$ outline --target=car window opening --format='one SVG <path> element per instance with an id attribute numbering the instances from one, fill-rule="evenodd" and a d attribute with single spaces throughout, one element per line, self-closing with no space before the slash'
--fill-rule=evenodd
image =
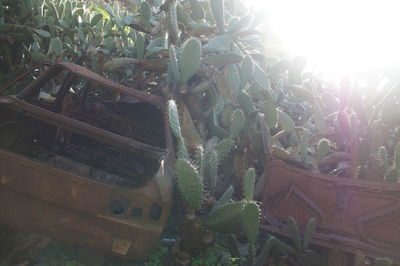
<path id="1" fill-rule="evenodd" d="M 142 151 L 133 151 L 114 146 L 102 141 L 35 118 L 26 116 L 16 111 L 5 108 L 0 113 L 0 147 L 22 154 L 31 158 L 69 172 L 101 182 L 113 185 L 132 187 L 139 187 L 144 185 L 153 178 L 160 166 L 160 158 L 151 158 L 144 155 Z M 162 114 L 157 106 L 142 102 L 129 95 L 124 95 L 113 89 L 105 87 L 83 77 L 75 76 L 67 70 L 57 69 L 47 77 L 23 96 L 22 100 L 34 105 L 115 134 L 161 149 L 165 148 L 164 126 Z"/>

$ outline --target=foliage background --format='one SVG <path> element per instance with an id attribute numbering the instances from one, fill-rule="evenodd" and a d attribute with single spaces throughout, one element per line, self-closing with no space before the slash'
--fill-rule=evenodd
<path id="1" fill-rule="evenodd" d="M 337 80 L 324 80 L 313 73 L 304 72 L 306 59 L 300 56 L 288 59 L 271 56 L 257 29 L 260 19 L 244 7 L 241 1 L 186 1 L 120 1 L 116 2 L 64 0 L 0 0 L 0 79 L 1 85 L 14 78 L 16 74 L 40 61 L 68 61 L 82 65 L 113 80 L 144 91 L 164 96 L 168 102 L 171 129 L 177 142 L 176 182 L 179 193 L 177 197 L 180 226 L 171 230 L 180 241 L 173 244 L 161 244 L 145 263 L 149 265 L 165 264 L 172 261 L 177 264 L 208 265 L 246 265 L 260 264 L 268 260 L 271 265 L 315 265 L 345 258 L 355 265 L 363 265 L 366 259 L 362 254 L 351 258 L 339 252 L 309 246 L 307 242 L 312 236 L 315 221 L 311 219 L 302 240 L 295 221 L 289 220 L 290 240 L 257 232 L 260 219 L 259 200 L 261 184 L 266 171 L 264 162 L 272 155 L 303 169 L 345 177 L 393 182 L 397 182 L 400 171 L 400 149 L 398 69 L 392 68 L 352 79 L 344 75 Z M 370 88 L 380 86 L 379 94 L 364 94 L 357 85 L 360 79 L 369 79 Z M 72 248 L 73 259 L 57 258 L 62 265 L 79 265 L 76 249 Z M 65 245 L 61 249 L 63 254 L 69 254 Z M 46 246 L 46 238 L 38 241 Z M 390 81 L 382 84 L 383 77 Z M 26 234 L 23 239 L 32 237 Z"/>

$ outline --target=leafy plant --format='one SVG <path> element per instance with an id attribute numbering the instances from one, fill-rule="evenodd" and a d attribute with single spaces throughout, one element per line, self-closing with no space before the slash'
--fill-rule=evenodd
<path id="1" fill-rule="evenodd" d="M 313 74 L 305 72 L 305 57 L 296 57 L 290 60 L 265 55 L 261 37 L 255 29 L 260 20 L 239 1 L 212 0 L 208 1 L 142 1 L 130 9 L 90 1 L 86 2 L 71 0 L 24 0 L 8 1 L 2 0 L 0 10 L 0 33 L 6 41 L 0 43 L 0 72 L 8 77 L 43 60 L 56 62 L 65 61 L 78 63 L 116 81 L 143 91 L 165 97 L 169 125 L 176 144 L 176 160 L 175 167 L 176 183 L 182 199 L 186 219 L 191 221 L 194 234 L 231 234 L 239 246 L 248 245 L 237 255 L 248 258 L 247 263 L 261 264 L 272 250 L 283 252 L 301 263 L 308 264 L 315 254 L 309 250 L 309 243 L 315 228 L 315 220 L 310 220 L 302 238 L 294 219 L 289 220 L 288 228 L 294 245 L 290 246 L 276 238 L 269 238 L 259 253 L 257 239 L 261 213 L 254 190 L 257 178 L 263 178 L 261 174 L 267 172 L 266 155 L 272 155 L 294 165 L 319 173 L 348 177 L 397 182 L 400 174 L 400 160 L 399 93 L 396 77 L 388 73 L 375 77 L 380 82 L 382 97 L 364 95 L 345 77 L 338 81 L 328 82 Z"/>
<path id="2" fill-rule="evenodd" d="M 270 237 L 266 243 L 264 248 L 261 252 L 259 261 L 261 262 L 261 258 L 266 259 L 272 247 L 278 251 L 293 257 L 302 265 L 323 265 L 322 258 L 317 255 L 316 252 L 309 249 L 309 244 L 313 235 L 315 231 L 315 219 L 313 218 L 310 219 L 305 229 L 303 240 L 301 237 L 299 229 L 295 220 L 291 217 L 288 221 L 288 231 L 294 245 L 294 249 L 293 247 L 274 237 Z"/>

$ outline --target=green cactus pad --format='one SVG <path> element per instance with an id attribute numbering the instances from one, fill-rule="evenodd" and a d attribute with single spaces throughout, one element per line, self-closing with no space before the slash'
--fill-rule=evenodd
<path id="1" fill-rule="evenodd" d="M 201 180 L 196 170 L 192 164 L 185 160 L 177 160 L 176 165 L 176 170 L 177 182 L 179 190 L 185 201 L 190 207 L 197 210 L 201 208 L 203 199 L 203 185 Z"/>
<path id="2" fill-rule="evenodd" d="M 216 231 L 222 233 L 238 233 L 241 229 L 241 218 L 243 210 L 247 203 L 245 202 L 231 202 L 222 206 L 213 212 L 208 216 L 204 222 L 205 227 Z"/>
<path id="3" fill-rule="evenodd" d="M 303 246 L 304 250 L 307 250 L 308 246 L 311 241 L 313 235 L 315 231 L 316 226 L 316 222 L 315 218 L 311 218 L 308 222 L 305 231 L 303 241 Z"/>
<path id="4" fill-rule="evenodd" d="M 189 0 L 189 2 L 192 12 L 191 17 L 192 15 L 193 20 L 197 20 L 204 19 L 205 13 L 204 15 L 204 10 L 200 4 L 197 0 Z"/>
<path id="5" fill-rule="evenodd" d="M 176 40 L 175 39 L 175 43 L 178 43 L 180 39 L 180 33 L 179 29 L 178 24 L 177 6 L 180 6 L 179 3 L 175 2 L 171 2 L 173 3 L 169 4 L 167 16 L 167 20 L 169 23 L 169 27 L 173 36 Z"/>
<path id="6" fill-rule="evenodd" d="M 201 53 L 202 55 L 201 45 L 199 40 L 194 38 L 192 38 L 188 40 L 183 44 L 182 50 L 180 73 L 180 82 L 182 83 L 186 83 L 193 75 L 198 69 L 200 65 L 201 61 Z"/>
<path id="7" fill-rule="evenodd" d="M 61 38 L 56 37 L 55 38 L 51 38 L 49 46 L 48 53 L 49 55 L 53 54 L 57 56 L 61 56 L 62 54 L 62 43 L 60 39 Z"/>
<path id="8" fill-rule="evenodd" d="M 188 14 L 179 2 L 178 2 L 176 6 L 177 20 L 178 21 L 183 24 L 188 26 L 191 21 L 189 14 Z"/>
<path id="9" fill-rule="evenodd" d="M 231 120 L 230 135 L 232 137 L 237 137 L 244 126 L 245 119 L 243 111 L 241 109 L 237 109 L 233 112 Z"/>
<path id="10" fill-rule="evenodd" d="M 243 212 L 241 218 L 242 222 L 243 230 L 250 244 L 253 245 L 255 244 L 258 232 L 260 219 L 260 210 L 258 206 L 255 202 L 250 202 L 248 203 L 247 203 L 243 210 Z"/>
<path id="11" fill-rule="evenodd" d="M 221 207 L 231 202 L 231 199 L 233 195 L 234 191 L 234 190 L 233 186 L 229 186 L 225 192 L 221 195 L 211 210 L 209 214 L 210 215 Z"/>
<path id="12" fill-rule="evenodd" d="M 264 263 L 268 260 L 270 252 L 272 248 L 272 241 L 273 237 L 269 237 L 265 242 L 265 243 L 263 247 L 257 257 L 255 262 L 255 266 L 262 266 L 266 264 Z"/>
<path id="13" fill-rule="evenodd" d="M 216 151 L 213 149 L 209 150 L 207 150 L 204 156 L 204 158 L 202 162 L 202 171 L 204 179 L 207 180 L 208 187 L 212 195 L 213 194 L 214 194 L 217 182 L 218 161 L 218 156 Z"/>
<path id="14" fill-rule="evenodd" d="M 224 54 L 220 54 L 204 59 L 204 61 L 203 62 L 207 64 L 219 66 L 222 65 L 226 65 L 231 64 L 238 63 L 242 61 L 242 56 L 238 54 L 234 53 L 222 53 Z"/>
<path id="15" fill-rule="evenodd" d="M 234 189 L 232 185 L 226 189 L 226 190 L 220 197 L 214 206 L 214 207 L 221 206 L 225 204 L 230 202 L 234 192 Z"/>
<path id="16" fill-rule="evenodd" d="M 32 30 L 38 35 L 43 38 L 50 38 L 51 36 L 51 34 L 47 31 L 36 29 Z"/>
<path id="17" fill-rule="evenodd" d="M 211 3 L 211 7 L 212 13 L 219 29 L 221 34 L 225 32 L 225 27 L 224 8 L 224 0 L 211 0 L 210 3 Z"/>
<path id="18" fill-rule="evenodd" d="M 223 34 L 225 35 L 219 35 L 210 40 L 208 43 L 203 46 L 203 50 L 206 52 L 221 52 L 230 50 L 233 43 L 233 40 L 231 36 L 227 34 Z"/>
<path id="19" fill-rule="evenodd" d="M 226 139 L 222 141 L 215 146 L 215 149 L 218 155 L 218 162 L 221 163 L 226 159 L 234 144 L 234 142 L 230 139 Z"/>
<path id="20" fill-rule="evenodd" d="M 253 62 L 250 56 L 246 55 L 242 62 L 240 70 L 240 87 L 243 88 L 249 80 L 251 77 L 253 70 Z"/>
<path id="21" fill-rule="evenodd" d="M 330 144 L 328 140 L 326 139 L 321 139 L 318 144 L 316 155 L 316 158 L 317 164 L 326 156 L 329 150 Z"/>
<path id="22" fill-rule="evenodd" d="M 145 47 L 144 48 L 145 42 L 144 36 L 141 33 L 137 32 L 136 35 L 135 41 L 136 51 L 137 59 L 143 59 Z"/>
<path id="23" fill-rule="evenodd" d="M 177 108 L 175 101 L 171 100 L 169 100 L 167 104 L 168 104 L 168 115 L 170 127 L 173 135 L 177 138 L 182 138 L 181 128 L 180 125 L 179 116 Z"/>
<path id="24" fill-rule="evenodd" d="M 274 237 L 272 237 L 271 240 L 272 247 L 277 250 L 284 253 L 291 255 L 297 255 L 298 253 L 297 251 L 288 245 L 278 239 Z"/>
<path id="25" fill-rule="evenodd" d="M 277 111 L 278 117 L 278 123 L 280 127 L 284 130 L 288 132 L 292 132 L 294 130 L 295 124 L 292 118 L 287 114 L 281 110 L 278 109 Z"/>
<path id="26" fill-rule="evenodd" d="M 176 82 L 180 80 L 180 74 L 179 70 L 178 63 L 174 46 L 172 45 L 171 44 L 169 51 L 169 62 L 168 66 L 170 69 L 171 73 L 173 73 L 174 78 L 175 82 Z"/>
<path id="27" fill-rule="evenodd" d="M 303 87 L 294 85 L 290 85 L 292 86 L 288 86 L 288 87 L 296 97 L 302 100 L 310 102 L 314 99 L 314 97 L 313 93 L 309 90 Z"/>
<path id="28" fill-rule="evenodd" d="M 293 217 L 290 217 L 288 223 L 288 230 L 291 237 L 297 249 L 297 250 L 301 252 L 303 249 L 301 240 L 300 236 L 300 232 L 296 222 Z"/>
<path id="29" fill-rule="evenodd" d="M 93 27 L 100 22 L 100 21 L 103 17 L 103 15 L 99 13 L 95 15 L 94 15 L 91 20 L 90 23 L 92 27 Z"/>
<path id="30" fill-rule="evenodd" d="M 270 102 L 266 102 L 264 105 L 263 112 L 265 116 L 265 120 L 269 128 L 272 129 L 276 128 L 278 120 L 278 115 L 276 107 L 274 103 Z"/>
<path id="31" fill-rule="evenodd" d="M 314 101 L 313 104 L 313 111 L 314 121 L 320 133 L 325 134 L 326 129 L 325 120 L 324 114 L 320 104 L 316 101 Z"/>
<path id="32" fill-rule="evenodd" d="M 179 118 L 179 116 L 176 104 L 173 100 L 169 100 L 167 104 L 168 106 L 168 115 L 169 125 L 171 129 L 172 134 L 174 135 L 177 140 L 178 152 L 178 157 L 183 159 L 187 159 L 189 157 L 187 148 L 186 147 L 184 139 L 182 135 Z"/>
<path id="33" fill-rule="evenodd" d="M 221 121 L 222 126 L 227 128 L 228 127 L 230 126 L 231 122 L 231 120 L 232 114 L 234 110 L 231 104 L 226 104 L 222 112 Z"/>
<path id="34" fill-rule="evenodd" d="M 237 65 L 231 64 L 226 67 L 227 71 L 225 76 L 231 90 L 232 95 L 236 96 L 239 92 L 240 86 L 240 79 L 239 72 L 236 66 Z"/>
<path id="35" fill-rule="evenodd" d="M 218 72 L 214 72 L 213 75 L 214 82 L 219 93 L 225 101 L 230 102 L 233 100 L 233 94 L 230 86 L 225 76 Z"/>
<path id="36" fill-rule="evenodd" d="M 256 177 L 254 168 L 249 168 L 244 179 L 243 186 L 244 199 L 247 201 L 251 201 L 253 197 L 255 181 Z"/>
<path id="37" fill-rule="evenodd" d="M 251 98 L 247 93 L 247 92 L 240 90 L 237 97 L 237 101 L 243 110 L 245 114 L 248 114 L 254 111 L 255 109 L 253 102 Z"/>
<path id="38" fill-rule="evenodd" d="M 300 146 L 300 153 L 301 161 L 304 167 L 306 167 L 307 163 L 308 150 L 310 138 L 310 134 L 308 130 L 304 129 L 306 130 L 303 130 Z"/>
<path id="39" fill-rule="evenodd" d="M 246 29 L 250 27 L 254 19 L 254 16 L 251 14 L 245 16 L 240 19 L 236 20 L 232 22 L 232 20 L 230 21 L 229 26 L 227 32 L 231 33 L 236 32 L 238 32 Z"/>
<path id="40" fill-rule="evenodd" d="M 139 10 L 141 22 L 148 28 L 152 27 L 151 26 L 150 24 L 151 14 L 151 8 L 149 4 L 145 1 L 142 1 L 140 5 Z"/>

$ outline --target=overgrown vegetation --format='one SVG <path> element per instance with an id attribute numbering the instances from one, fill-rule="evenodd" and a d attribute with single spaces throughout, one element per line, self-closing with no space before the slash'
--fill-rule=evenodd
<path id="1" fill-rule="evenodd" d="M 207 1 L 141 1 L 128 10 L 97 3 L 66 0 L 1 0 L 0 13 L 0 62 L 1 80 L 11 79 L 18 70 L 25 69 L 42 60 L 75 62 L 117 81 L 147 92 L 164 96 L 168 102 L 169 121 L 176 145 L 176 183 L 184 203 L 182 211 L 185 215 L 175 253 L 168 249 L 175 263 L 198 265 L 262 265 L 268 261 L 273 265 L 324 265 L 325 258 L 310 250 L 309 244 L 315 229 L 315 220 L 311 219 L 302 238 L 294 219 L 288 220 L 291 242 L 258 232 L 261 212 L 259 207 L 260 185 L 267 171 L 265 162 L 275 156 L 293 165 L 316 172 L 350 178 L 397 182 L 400 174 L 400 102 L 397 69 L 386 69 L 375 75 L 363 76 L 353 80 L 345 77 L 327 82 L 312 73 L 305 73 L 306 58 L 298 57 L 288 60 L 266 55 L 257 27 L 261 18 L 249 13 L 240 1 L 211 0 Z M 358 82 L 366 78 L 370 87 L 360 88 Z M 204 261 L 192 257 L 207 251 Z M 378 86 L 376 94 L 364 92 Z M 156 257 L 154 265 L 163 263 Z"/>

